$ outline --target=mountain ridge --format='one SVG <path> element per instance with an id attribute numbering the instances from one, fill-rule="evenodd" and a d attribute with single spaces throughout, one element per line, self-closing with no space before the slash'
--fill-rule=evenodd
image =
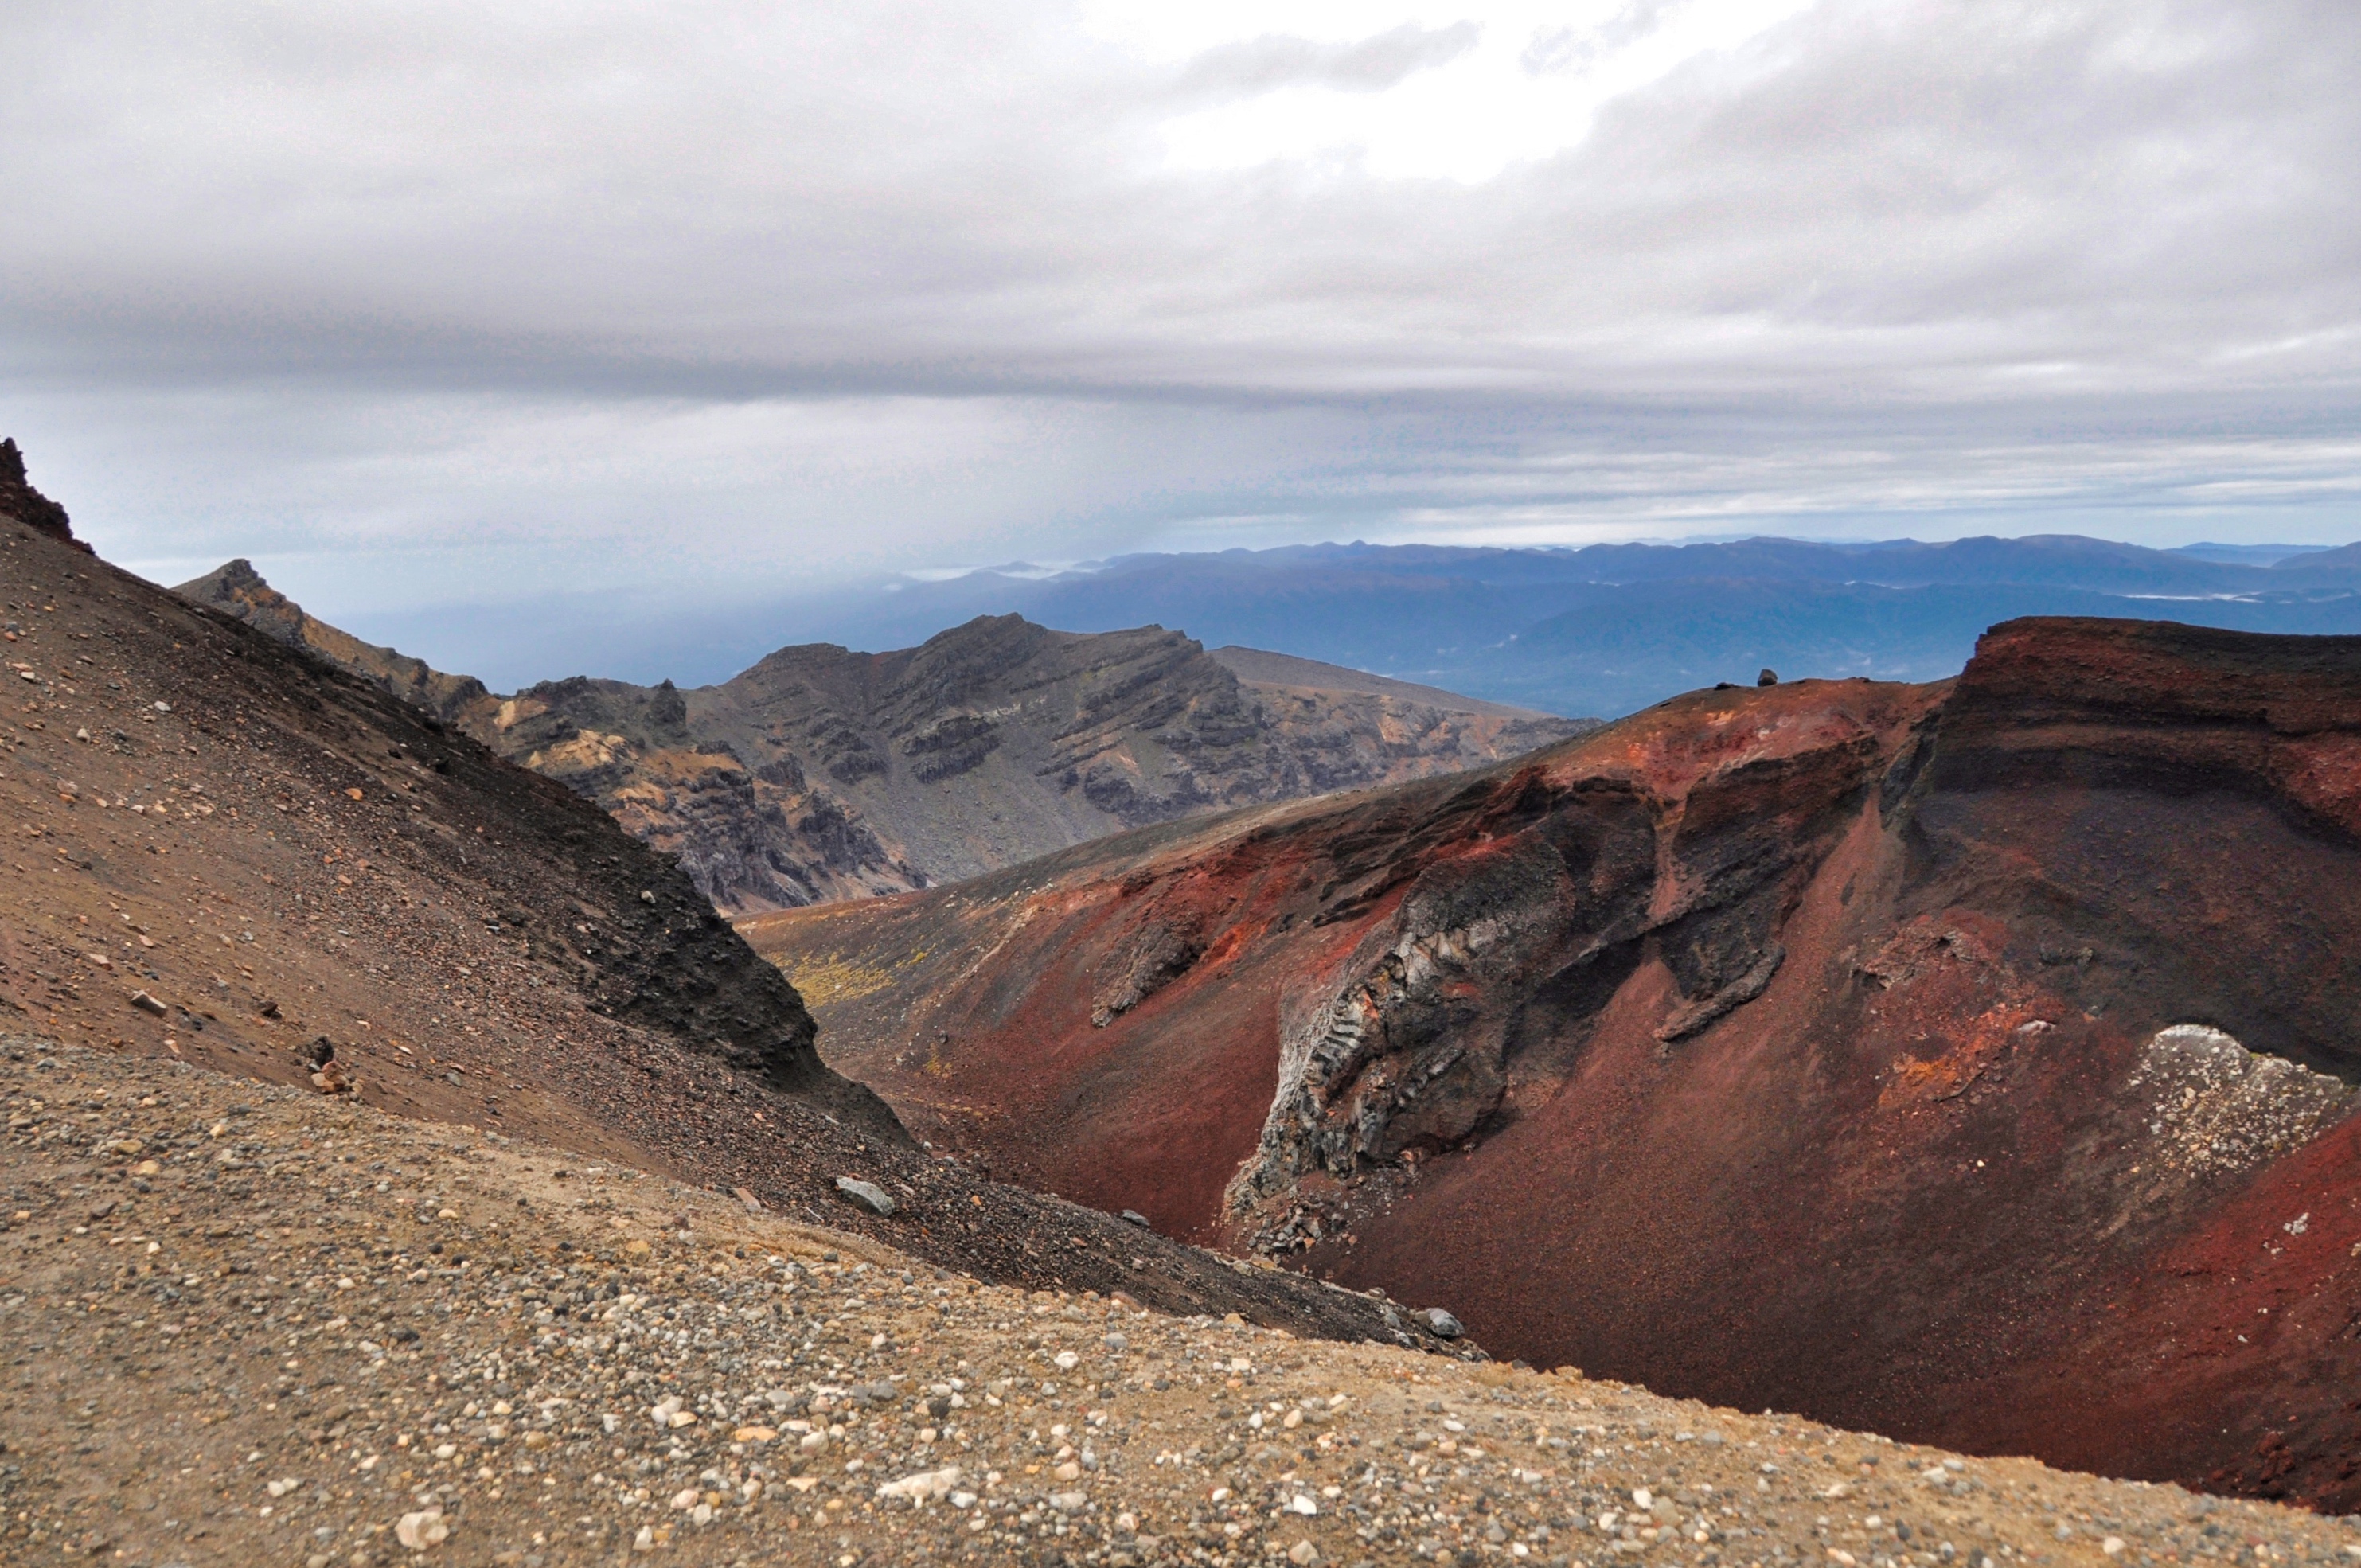
<path id="1" fill-rule="evenodd" d="M 794 1212 L 984 1277 L 1043 1288 L 1122 1290 L 1142 1303 L 1473 1357 L 1373 1301 L 1143 1233 L 1115 1216 L 999 1184 L 920 1146 L 880 1098 L 826 1062 L 802 997 L 720 917 L 677 865 L 570 789 L 509 762 L 453 726 L 227 612 L 198 606 L 13 518 L 0 521 L 0 598 L 8 607 L 10 706 L 0 725 L 0 805 L 11 825 L 10 876 L 0 886 L 0 1023 L 83 1048 L 96 1065 L 148 1058 L 289 1089 L 328 1117 L 351 1105 L 527 1139 L 692 1183 L 737 1203 Z M 115 1138 L 84 1139 L 79 1129 L 109 1107 L 95 1096 L 61 1136 L 38 1135 L 58 1184 L 39 1206 L 103 1190 L 144 1196 L 145 1173 Z M 196 1157 L 173 1170 L 234 1204 L 251 1204 L 260 1177 L 226 1125 L 190 1139 Z M 310 1141 L 303 1150 L 343 1180 L 361 1174 Z M 886 1200 L 872 1208 L 843 1181 L 865 1182 Z"/>
<path id="2" fill-rule="evenodd" d="M 1190 554 L 1142 553 L 1048 574 L 981 571 L 949 579 L 884 583 L 797 603 L 796 613 L 818 634 L 855 643 L 917 640 L 977 614 L 1019 613 L 1043 624 L 1082 632 L 1149 622 L 1186 627 L 1211 645 L 1235 643 L 1332 663 L 1547 712 L 1622 716 L 1686 690 L 1773 668 L 1786 677 L 1929 681 L 1958 674 L 1985 627 L 2025 616 L 2157 617 L 2279 634 L 2361 634 L 2361 579 L 2347 551 L 2306 548 L 2263 565 L 2068 535 L 1846 544 L 1781 539 L 1554 548 L 1328 544 Z"/>
<path id="3" fill-rule="evenodd" d="M 1483 764 L 1582 729 L 1582 723 L 1248 649 L 1210 654 L 1193 639 L 1153 626 L 1103 633 L 1060 633 L 1012 616 L 978 618 L 909 649 L 874 655 L 821 643 L 778 648 L 728 682 L 686 690 L 579 676 L 538 684 L 506 697 L 317 621 L 239 560 L 175 589 L 354 673 L 599 803 L 638 836 L 674 854 L 718 907 L 734 914 L 900 891 L 974 874 L 1105 833 L 1172 817 Z"/>

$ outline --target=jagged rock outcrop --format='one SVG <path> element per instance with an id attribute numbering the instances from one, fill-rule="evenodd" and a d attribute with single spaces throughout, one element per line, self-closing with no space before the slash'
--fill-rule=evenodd
<path id="1" fill-rule="evenodd" d="M 73 537 L 67 510 L 30 484 L 23 455 L 14 438 L 0 439 L 0 517 L 15 520 L 47 536 L 90 554 L 90 545 Z"/>
<path id="2" fill-rule="evenodd" d="M 236 560 L 178 590 L 356 673 L 601 804 L 649 844 L 673 855 L 719 909 L 741 914 L 898 892 L 962 878 L 1121 829 L 1220 809 L 1375 784 L 1489 763 L 1589 726 L 1246 648 L 1207 652 L 1190 638 L 1157 628 L 1092 635 L 1056 632 L 1012 616 L 981 618 L 906 651 L 868 655 L 825 644 L 784 648 L 727 683 L 691 690 L 572 676 L 505 697 L 317 622 Z"/>
<path id="3" fill-rule="evenodd" d="M 236 558 L 197 579 L 179 585 L 173 592 L 241 620 L 288 646 L 307 651 L 445 721 L 467 721 L 493 702 L 486 687 L 474 677 L 446 674 L 390 648 L 369 644 L 311 616 L 276 589 L 245 558 Z"/>
<path id="4" fill-rule="evenodd" d="M 1481 773 L 1125 835 L 946 889 L 744 922 L 750 938 L 792 974 L 809 962 L 875 977 L 821 1008 L 833 1058 L 882 1091 L 925 1135 L 1099 1207 L 1140 1209 L 1165 1230 L 1288 1255 L 1337 1281 L 1448 1301 L 1488 1347 L 1542 1364 L 1573 1363 L 1727 1405 L 1794 1409 L 1890 1433 L 2115 1472 L 2361 1507 L 2361 639 L 2274 638 L 2142 622 L 2026 620 L 1993 628 L 1957 683 L 1792 682 L 1690 694 L 1588 736 Z"/>

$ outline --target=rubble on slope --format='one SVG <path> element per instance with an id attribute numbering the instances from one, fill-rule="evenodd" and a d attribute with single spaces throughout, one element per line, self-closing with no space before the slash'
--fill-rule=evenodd
<path id="1" fill-rule="evenodd" d="M 11 1348 L 0 1426 L 0 1555 L 145 1565 L 269 1563 L 345 1568 L 447 1563 L 526 1568 L 637 1562 L 1202 1563 L 1832 1564 L 1852 1568 L 2192 1563 L 2314 1563 L 2361 1558 L 2361 1523 L 2050 1471 L 2026 1459 L 1968 1459 L 1801 1421 L 1660 1398 L 1626 1385 L 1300 1339 L 1236 1320 L 1159 1314 L 1121 1295 L 1010 1289 L 623 1165 L 188 1068 L 13 1036 L 0 1039 L 1 1341 Z"/>

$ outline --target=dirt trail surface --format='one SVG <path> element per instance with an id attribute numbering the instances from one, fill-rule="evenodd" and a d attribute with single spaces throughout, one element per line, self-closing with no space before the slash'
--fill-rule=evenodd
<path id="1" fill-rule="evenodd" d="M 1148 1312 L 1127 1299 L 987 1287 L 857 1235 L 801 1224 L 619 1164 L 172 1064 L 1 1036 L 0 1341 L 8 1350 L 0 1439 L 0 1560 L 368 1568 L 384 1564 L 1082 1563 L 1831 1563 L 1845 1568 L 2216 1562 L 2279 1565 L 2361 1559 L 2356 1522 L 1980 1459 L 1653 1397 L 1628 1386 L 1297 1338 L 1238 1322 Z"/>
<path id="2" fill-rule="evenodd" d="M 500 1130 L 729 1191 L 742 1187 L 770 1207 L 895 1236 L 899 1245 L 979 1276 L 1043 1287 L 1117 1289 L 1177 1310 L 1232 1311 L 1297 1331 L 1476 1354 L 1396 1321 L 1366 1298 L 1212 1255 L 1070 1202 L 997 1184 L 916 1146 L 874 1095 L 826 1069 L 796 992 L 720 919 L 680 870 L 564 787 L 513 765 L 377 688 L 22 525 L 0 519 L 0 1020 L 131 1056 L 165 1056 L 302 1090 L 318 1083 L 390 1112 Z M 838 1179 L 868 1181 L 897 1206 L 889 1217 L 856 1207 Z"/>

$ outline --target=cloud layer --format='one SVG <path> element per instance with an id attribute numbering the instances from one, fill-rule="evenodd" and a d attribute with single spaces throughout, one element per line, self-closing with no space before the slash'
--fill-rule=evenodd
<path id="1" fill-rule="evenodd" d="M 22 0 L 11 11 L 12 93 L 0 102 L 0 419 L 111 555 L 168 566 L 249 553 L 323 612 L 641 583 L 666 590 L 972 561 L 1301 537 L 1570 538 L 1748 530 L 1898 534 L 2078 526 L 2162 541 L 2236 533 L 2342 539 L 2361 532 L 2361 182 L 2360 11 L 2341 0 L 1836 0 L 1772 8 L 1659 0 L 1446 12 L 1261 4 L 1160 36 L 1127 14 L 1028 5 L 170 5 Z"/>

